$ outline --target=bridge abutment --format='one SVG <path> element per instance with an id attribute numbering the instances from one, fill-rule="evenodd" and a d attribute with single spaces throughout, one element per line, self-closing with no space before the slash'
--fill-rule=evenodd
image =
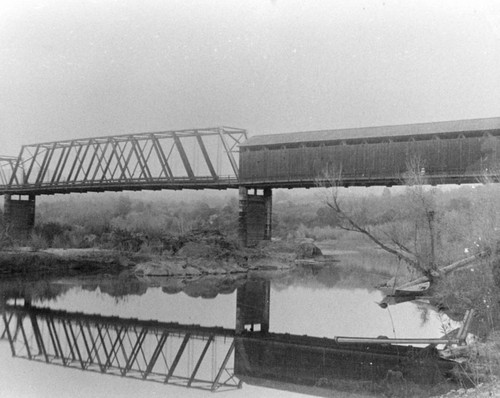
<path id="1" fill-rule="evenodd" d="M 9 234 L 13 238 L 25 238 L 29 236 L 33 229 L 35 222 L 35 195 L 23 195 L 28 198 L 24 198 L 19 194 L 17 199 L 12 198 L 15 195 L 5 194 L 4 197 L 4 221 Z"/>
<path id="2" fill-rule="evenodd" d="M 239 187 L 239 237 L 240 243 L 244 246 L 252 246 L 263 240 L 270 240 L 272 235 L 272 190 L 266 187 L 261 195 L 256 188 L 251 194 L 251 190 L 245 187 Z"/>

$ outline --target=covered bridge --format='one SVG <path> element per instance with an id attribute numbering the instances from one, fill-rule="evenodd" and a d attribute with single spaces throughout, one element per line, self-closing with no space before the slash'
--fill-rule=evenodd
<path id="1" fill-rule="evenodd" d="M 498 172 L 500 141 L 500 118 L 479 119 L 417 124 L 303 132 L 255 136 L 240 145 L 240 185 L 255 188 L 275 188 L 312 187 L 320 174 L 328 168 L 342 172 L 342 184 L 349 186 L 396 185 L 402 183 L 402 176 L 408 169 L 408 159 L 418 159 L 421 170 L 433 184 L 448 183 L 475 183 L 484 175 Z"/>

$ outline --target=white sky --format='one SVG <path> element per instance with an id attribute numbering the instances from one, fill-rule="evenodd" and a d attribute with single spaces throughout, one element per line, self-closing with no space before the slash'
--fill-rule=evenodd
<path id="1" fill-rule="evenodd" d="M 500 116 L 500 2 L 475 0 L 358 1 L 238 0 L 213 1 L 203 0 L 77 0 L 0 0 L 0 155 L 17 155 L 21 145 L 61 139 L 223 125 L 246 128 L 253 134 L 449 120 Z"/>

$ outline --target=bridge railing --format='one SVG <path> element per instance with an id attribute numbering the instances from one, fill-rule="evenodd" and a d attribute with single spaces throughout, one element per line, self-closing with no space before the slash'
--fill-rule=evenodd
<path id="1" fill-rule="evenodd" d="M 22 146 L 19 158 L 0 158 L 0 193 L 47 193 L 131 189 L 194 188 L 224 188 L 237 184 L 239 176 L 238 161 L 238 145 L 247 138 L 246 130 L 226 127 L 182 130 L 111 136 L 50 142 Z"/>

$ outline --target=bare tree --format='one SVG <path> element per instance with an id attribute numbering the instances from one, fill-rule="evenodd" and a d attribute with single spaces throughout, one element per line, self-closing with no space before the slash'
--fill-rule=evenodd
<path id="1" fill-rule="evenodd" d="M 370 226 L 368 222 L 359 216 L 361 212 L 342 200 L 339 189 L 343 186 L 342 179 L 342 170 L 327 169 L 317 180 L 317 185 L 324 188 L 324 202 L 329 209 L 334 212 L 339 222 L 339 227 L 344 230 L 357 232 L 367 237 L 379 247 L 402 260 L 414 269 L 418 270 L 429 278 L 435 277 L 438 264 L 436 257 L 436 248 L 437 234 L 436 221 L 438 217 L 435 198 L 434 190 L 426 186 L 427 182 L 425 175 L 425 170 L 419 158 L 413 157 L 407 161 L 407 171 L 402 178 L 407 188 L 405 194 L 402 198 L 405 202 L 404 213 L 405 223 L 387 225 L 383 228 Z"/>

